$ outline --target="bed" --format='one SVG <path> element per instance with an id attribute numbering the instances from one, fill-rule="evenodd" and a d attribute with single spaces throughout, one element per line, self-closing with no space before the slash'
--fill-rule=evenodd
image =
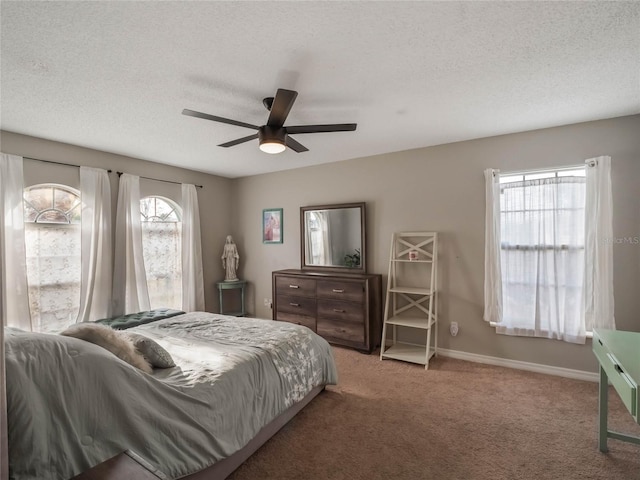
<path id="1" fill-rule="evenodd" d="M 10 478 L 17 480 L 32 479 L 68 479 L 125 451 L 131 452 L 152 467 L 160 477 L 168 479 L 225 478 L 328 384 L 338 382 L 331 348 L 326 341 L 305 327 L 287 323 L 194 312 L 150 322 L 127 330 L 151 339 L 168 351 L 176 364 L 174 368 L 156 369 L 150 374 L 140 371 L 99 346 L 75 338 L 5 329 Z"/>

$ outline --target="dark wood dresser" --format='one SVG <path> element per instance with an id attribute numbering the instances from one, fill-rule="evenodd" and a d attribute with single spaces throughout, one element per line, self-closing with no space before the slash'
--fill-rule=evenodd
<path id="1" fill-rule="evenodd" d="M 382 303 L 381 290 L 381 275 L 376 274 L 327 273 L 291 269 L 272 272 L 273 304 L 273 319 L 290 322 L 306 326 L 333 344 L 350 347 L 370 353 L 379 345 L 381 332 Z"/>

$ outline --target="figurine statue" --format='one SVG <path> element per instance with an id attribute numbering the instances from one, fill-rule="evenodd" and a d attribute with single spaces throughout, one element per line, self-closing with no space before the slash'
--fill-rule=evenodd
<path id="1" fill-rule="evenodd" d="M 231 235 L 226 236 L 226 242 L 224 246 L 222 257 L 222 265 L 225 270 L 225 282 L 238 281 L 237 274 L 237 269 L 239 265 L 239 255 L 235 244 Z"/>

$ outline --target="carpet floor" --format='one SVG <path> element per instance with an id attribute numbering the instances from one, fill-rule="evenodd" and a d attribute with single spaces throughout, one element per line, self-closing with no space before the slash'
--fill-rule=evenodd
<path id="1" fill-rule="evenodd" d="M 337 480 L 506 480 L 525 479 L 546 480 L 575 479 L 640 480 L 640 446 L 609 439 L 609 453 L 602 454 L 597 447 L 598 384 L 594 383 L 440 357 L 431 361 L 429 371 L 418 365 L 390 360 L 380 361 L 377 355 L 365 355 L 351 350 L 333 347 L 340 377 L 338 385 L 328 387 L 233 474 L 231 480 L 288 479 Z M 640 437 L 640 426 L 635 423 L 615 392 L 610 390 L 609 428 Z"/>

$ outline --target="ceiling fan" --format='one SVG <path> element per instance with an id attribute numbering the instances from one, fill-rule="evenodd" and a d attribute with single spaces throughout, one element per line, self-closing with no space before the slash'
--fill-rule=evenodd
<path id="1" fill-rule="evenodd" d="M 182 114 L 200 118 L 257 130 L 257 133 L 218 145 L 222 147 L 230 147 L 259 138 L 259 148 L 264 152 L 273 154 L 283 152 L 287 146 L 298 153 L 308 151 L 308 149 L 288 135 L 295 134 L 301 134 L 327 132 L 356 131 L 357 123 L 316 125 L 283 126 L 298 94 L 295 90 L 278 89 L 274 97 L 263 98 L 263 104 L 270 112 L 266 125 L 258 126 L 234 120 L 186 109 L 183 109 Z"/>

